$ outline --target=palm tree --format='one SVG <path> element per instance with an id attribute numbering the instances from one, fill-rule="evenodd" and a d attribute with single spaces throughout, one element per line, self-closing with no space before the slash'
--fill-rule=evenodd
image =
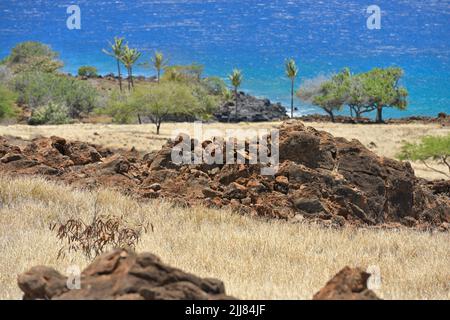
<path id="1" fill-rule="evenodd" d="M 157 72 L 157 82 L 160 83 L 160 78 L 161 70 L 166 66 L 168 61 L 164 59 L 163 53 L 161 52 L 156 51 L 154 55 L 151 60 L 153 64 L 153 66 Z"/>
<path id="2" fill-rule="evenodd" d="M 136 49 L 130 49 L 128 45 L 128 44 L 123 48 L 123 53 L 121 57 L 121 60 L 127 69 L 128 73 L 128 88 L 130 92 L 132 87 L 134 87 L 134 83 L 132 75 L 132 68 L 141 55 L 142 53 L 140 52 Z"/>
<path id="3" fill-rule="evenodd" d="M 106 54 L 115 58 L 117 63 L 118 74 L 120 91 L 122 91 L 122 86 L 121 71 L 120 64 L 121 58 L 123 54 L 123 44 L 124 38 L 120 38 L 116 37 L 114 39 L 114 43 L 109 42 L 110 48 L 111 46 L 112 51 L 110 52 L 104 49 L 102 51 Z"/>
<path id="4" fill-rule="evenodd" d="M 235 114 L 236 120 L 238 117 L 238 89 L 241 85 L 243 77 L 241 71 L 237 69 L 234 69 L 232 73 L 232 74 L 229 75 L 229 79 L 231 83 L 234 88 L 235 100 Z M 230 121 L 230 116 L 229 119 Z"/>
<path id="5" fill-rule="evenodd" d="M 297 67 L 294 59 L 290 59 L 285 61 L 285 69 L 287 77 L 291 80 L 291 118 L 293 118 L 294 104 L 294 86 L 295 78 L 297 77 L 298 73 L 298 69 Z"/>

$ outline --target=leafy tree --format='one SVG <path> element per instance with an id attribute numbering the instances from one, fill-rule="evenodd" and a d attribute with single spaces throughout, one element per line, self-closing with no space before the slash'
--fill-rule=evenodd
<path id="1" fill-rule="evenodd" d="M 135 112 L 149 117 L 152 122 L 156 125 L 157 134 L 159 134 L 161 125 L 170 115 L 196 115 L 199 111 L 199 102 L 192 92 L 192 90 L 187 84 L 173 83 L 164 83 L 164 82 L 159 85 L 153 85 L 149 88 L 143 87 L 137 88 L 133 94 L 132 99 L 132 105 L 134 106 Z"/>
<path id="2" fill-rule="evenodd" d="M 58 60 L 58 54 L 48 46 L 39 42 L 30 41 L 28 42 L 24 42 L 17 45 L 12 49 L 10 56 L 6 58 L 6 62 L 9 68 L 15 73 L 20 73 L 33 71 L 37 71 L 51 73 L 55 72 L 64 65 Z"/>
<path id="3" fill-rule="evenodd" d="M 349 106 L 351 115 L 355 114 L 356 121 L 359 121 L 364 113 L 368 113 L 373 111 L 377 108 L 371 103 L 369 96 L 365 90 L 364 82 L 367 78 L 359 74 L 357 75 L 350 75 L 348 82 L 348 89 L 346 103 Z"/>
<path id="4" fill-rule="evenodd" d="M 122 91 L 122 81 L 120 64 L 122 57 L 124 49 L 123 46 L 124 38 L 120 38 L 116 37 L 114 39 L 114 43 L 109 42 L 110 47 L 112 51 L 108 51 L 104 49 L 103 50 L 104 53 L 116 59 L 118 74 L 120 91 Z"/>
<path id="5" fill-rule="evenodd" d="M 236 120 L 238 117 L 238 89 L 241 85 L 242 84 L 243 76 L 241 71 L 237 69 L 234 69 L 232 73 L 229 75 L 229 79 L 234 89 L 235 101 L 235 114 Z"/>
<path id="6" fill-rule="evenodd" d="M 450 134 L 446 136 L 431 136 L 423 137 L 419 143 L 405 143 L 402 147 L 401 151 L 397 157 L 401 160 L 405 160 L 420 161 L 426 166 L 432 170 L 443 174 L 450 177 L 450 174 L 445 173 L 434 168 L 428 165 L 427 161 L 431 159 L 436 160 L 444 164 L 448 167 L 450 173 Z"/>
<path id="7" fill-rule="evenodd" d="M 222 96 L 224 92 L 227 88 L 225 83 L 221 78 L 217 77 L 207 77 L 202 80 L 201 84 L 208 92 L 210 94 L 217 96 Z"/>
<path id="8" fill-rule="evenodd" d="M 385 69 L 377 68 L 361 75 L 363 78 L 363 90 L 371 104 L 376 109 L 377 113 L 376 122 L 381 124 L 383 121 L 382 113 L 384 108 L 396 108 L 400 110 L 405 110 L 407 106 L 407 100 L 408 93 L 406 88 L 399 86 L 399 81 L 403 75 L 403 70 L 400 68 L 390 67 Z"/>
<path id="9" fill-rule="evenodd" d="M 122 63 L 124 64 L 127 69 L 128 73 L 128 87 L 129 91 L 134 87 L 134 83 L 133 79 L 132 70 L 133 66 L 140 57 L 142 53 L 140 52 L 136 49 L 132 49 L 127 45 L 125 45 L 121 59 Z"/>
<path id="10" fill-rule="evenodd" d="M 78 75 L 82 77 L 97 77 L 98 75 L 97 68 L 92 66 L 83 66 L 78 69 Z"/>
<path id="11" fill-rule="evenodd" d="M 17 111 L 15 107 L 16 95 L 15 93 L 4 86 L 0 84 L 0 119 L 9 118 L 15 116 Z"/>
<path id="12" fill-rule="evenodd" d="M 349 69 L 345 69 L 341 72 L 334 75 L 329 79 L 321 77 L 307 81 L 305 81 L 297 93 L 298 98 L 311 103 L 323 109 L 330 117 L 333 123 L 335 120 L 334 112 L 341 110 L 346 100 L 348 88 L 347 88 L 349 73 Z"/>
<path id="13" fill-rule="evenodd" d="M 160 82 L 161 70 L 167 65 L 168 61 L 164 59 L 163 53 L 156 51 L 152 60 L 153 66 L 157 72 L 157 80 L 159 84 Z"/>
<path id="14" fill-rule="evenodd" d="M 290 59 L 285 62 L 285 67 L 286 75 L 291 81 L 291 118 L 293 118 L 294 106 L 294 88 L 295 78 L 297 77 L 298 73 L 298 69 L 297 67 L 294 59 Z"/>

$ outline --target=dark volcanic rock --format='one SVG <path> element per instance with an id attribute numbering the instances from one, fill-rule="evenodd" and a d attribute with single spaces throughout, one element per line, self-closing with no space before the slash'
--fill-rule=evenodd
<path id="1" fill-rule="evenodd" d="M 242 121 L 255 122 L 276 120 L 285 119 L 287 118 L 286 110 L 280 103 L 274 104 L 268 99 L 261 99 L 248 95 L 243 92 L 239 92 L 238 97 L 238 114 L 236 118 L 235 109 L 235 100 L 226 103 L 220 107 L 218 111 L 214 113 L 216 119 L 221 122 L 235 122 Z"/>
<path id="2" fill-rule="evenodd" d="M 22 299 L 29 300 L 43 299 L 64 300 L 125 300 L 222 300 L 235 298 L 225 295 L 224 283 L 216 279 L 206 278 L 201 278 L 164 264 L 159 258 L 150 253 L 136 254 L 128 250 L 118 249 L 98 257 L 82 272 L 80 280 L 81 288 L 69 290 L 67 286 L 67 278 L 52 268 L 41 266 L 33 267 L 28 271 L 18 276 L 18 285 L 24 294 Z"/>
<path id="3" fill-rule="evenodd" d="M 447 231 L 450 220 L 449 181 L 431 182 L 416 178 L 409 163 L 380 157 L 362 145 L 359 141 L 333 137 L 331 134 L 306 127 L 300 121 L 290 121 L 280 126 L 279 149 L 280 163 L 278 172 L 273 176 L 262 176 L 260 164 L 201 164 L 181 165 L 172 162 L 171 154 L 174 146 L 180 143 L 180 139 L 167 142 L 160 151 L 142 157 L 135 152 L 114 153 L 94 145 L 67 141 L 58 137 L 36 139 L 27 144 L 10 145 L 7 138 L 0 138 L 0 173 L 44 175 L 49 178 L 85 188 L 108 187 L 141 198 L 167 198 L 187 206 L 201 204 L 217 208 L 228 207 L 234 210 L 256 216 L 298 220 L 298 214 L 312 221 L 338 227 L 348 223 L 358 225 L 403 225 L 422 229 L 435 228 Z M 208 148 L 212 143 L 202 143 L 201 147 Z M 244 150 L 242 155 L 248 159 L 248 150 Z"/>

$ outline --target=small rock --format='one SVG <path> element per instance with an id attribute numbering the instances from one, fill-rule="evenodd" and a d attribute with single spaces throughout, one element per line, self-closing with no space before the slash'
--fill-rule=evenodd
<path id="1" fill-rule="evenodd" d="M 162 187 L 161 186 L 159 183 L 154 183 L 150 185 L 149 188 L 155 191 L 157 191 L 161 190 Z"/>
<path id="2" fill-rule="evenodd" d="M 318 198 L 298 198 L 294 199 L 293 203 L 296 209 L 312 214 L 317 213 L 324 211 L 324 208 L 322 204 Z"/>
<path id="3" fill-rule="evenodd" d="M 12 154 L 8 153 L 0 159 L 1 162 L 3 163 L 7 163 L 16 161 L 21 160 L 25 157 L 24 156 L 20 154 Z"/>
<path id="4" fill-rule="evenodd" d="M 231 199 L 243 199 L 246 197 L 247 193 L 247 188 L 237 183 L 233 182 L 226 188 L 223 196 L 226 198 Z"/>

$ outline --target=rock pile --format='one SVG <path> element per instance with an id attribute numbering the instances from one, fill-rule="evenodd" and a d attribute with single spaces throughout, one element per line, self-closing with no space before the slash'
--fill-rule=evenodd
<path id="1" fill-rule="evenodd" d="M 178 165 L 172 162 L 171 155 L 173 148 L 180 141 L 170 141 L 159 151 L 141 157 L 136 150 L 118 153 L 90 144 L 78 142 L 69 142 L 57 137 L 36 139 L 23 146 L 11 143 L 5 138 L 0 138 L 0 173 L 17 174 L 38 174 L 86 188 L 93 188 L 101 186 L 115 188 L 127 194 L 143 198 L 167 198 L 186 206 L 200 204 L 216 208 L 229 208 L 249 215 L 298 221 L 306 219 L 330 226 L 342 226 L 346 224 L 396 226 L 400 224 L 411 227 L 448 230 L 450 219 L 450 200 L 448 182 L 429 182 L 416 178 L 410 164 L 377 156 L 356 140 L 349 141 L 305 126 L 299 121 L 284 123 L 280 129 L 279 149 L 280 165 L 276 176 L 261 176 L 261 164 L 220 164 Z M 209 147 L 210 141 L 202 144 L 203 148 Z"/>
<path id="2" fill-rule="evenodd" d="M 158 257 L 150 253 L 136 254 L 130 251 L 122 249 L 117 249 L 109 253 L 97 257 L 87 268 L 82 271 L 79 283 L 80 287 L 74 287 L 70 290 L 67 283 L 77 285 L 54 269 L 43 266 L 37 266 L 18 276 L 18 284 L 23 293 L 23 300 L 51 299 L 58 300 L 95 300 L 99 299 L 116 300 L 229 300 L 234 298 L 226 295 L 223 282 L 216 279 L 201 278 L 164 264 Z"/>
<path id="3" fill-rule="evenodd" d="M 214 113 L 214 117 L 221 122 L 229 122 L 227 121 L 236 122 L 241 121 L 254 122 L 278 120 L 287 118 L 286 110 L 280 103 L 274 104 L 268 99 L 261 99 L 248 95 L 243 92 L 239 92 L 238 97 L 238 115 L 236 118 L 235 107 L 235 100 L 226 103 L 219 108 L 217 112 Z"/>

